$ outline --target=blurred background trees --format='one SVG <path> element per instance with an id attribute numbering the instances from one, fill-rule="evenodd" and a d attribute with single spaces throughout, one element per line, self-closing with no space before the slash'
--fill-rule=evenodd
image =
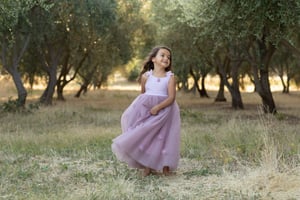
<path id="1" fill-rule="evenodd" d="M 300 2 L 296 0 L 287 1 L 283 0 L 234 1 L 212 0 L 205 1 L 191 0 L 85 0 L 64 0 L 60 1 L 44 0 L 1 0 L 0 5 L 0 19 L 1 23 L 0 34 L 2 75 L 8 73 L 14 82 L 18 93 L 17 103 L 21 106 L 26 104 L 27 90 L 23 83 L 28 83 L 31 87 L 41 80 L 46 84 L 39 101 L 46 105 L 51 105 L 55 92 L 58 100 L 65 100 L 63 93 L 66 86 L 73 81 L 79 83 L 78 90 L 74 95 L 78 97 L 90 87 L 99 88 L 108 82 L 108 77 L 117 69 L 125 76 L 132 80 L 136 80 L 143 59 L 154 45 L 164 44 L 172 48 L 174 60 L 174 71 L 178 77 L 178 89 L 187 92 L 197 92 L 200 97 L 209 97 L 205 83 L 206 78 L 210 75 L 217 75 L 219 79 L 219 91 L 214 101 L 226 101 L 224 94 L 224 86 L 229 91 L 233 108 L 244 109 L 241 92 L 243 85 L 243 80 L 247 77 L 252 81 L 255 89 L 261 99 L 265 113 L 276 113 L 277 109 L 271 90 L 270 76 L 278 76 L 281 80 L 284 93 L 289 93 L 291 84 L 300 84 L 299 60 L 300 52 L 299 28 L 300 16 Z"/>

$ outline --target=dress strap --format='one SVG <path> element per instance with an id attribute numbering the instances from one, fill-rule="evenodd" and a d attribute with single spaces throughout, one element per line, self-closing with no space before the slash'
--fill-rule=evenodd
<path id="1" fill-rule="evenodd" d="M 152 75 L 152 70 L 148 71 L 147 71 L 143 74 L 147 77 L 150 77 L 148 76 Z"/>
<path id="2" fill-rule="evenodd" d="M 174 76 L 174 73 L 170 71 L 169 70 L 166 74 L 167 78 L 168 77 Z"/>
<path id="3" fill-rule="evenodd" d="M 147 71 L 143 74 L 148 77 L 151 75 L 152 75 L 153 71 L 154 70 L 149 70 L 151 71 Z M 174 73 L 170 71 L 169 71 L 167 72 L 166 73 L 166 77 L 169 77 L 174 76 Z"/>

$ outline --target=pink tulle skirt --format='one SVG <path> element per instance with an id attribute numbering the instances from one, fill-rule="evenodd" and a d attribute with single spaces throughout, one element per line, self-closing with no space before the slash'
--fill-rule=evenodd
<path id="1" fill-rule="evenodd" d="M 177 168 L 180 156 L 179 148 L 180 146 L 180 115 L 179 108 L 176 102 L 165 108 L 159 111 L 158 115 L 151 115 L 150 110 L 153 106 L 163 101 L 167 97 L 163 96 L 140 94 L 123 113 L 121 120 L 122 134 L 114 139 L 112 145 L 112 150 L 119 160 L 127 163 L 130 167 L 137 168 L 144 168 L 146 167 L 157 170 L 161 170 L 165 166 L 169 166 L 170 170 L 174 170 Z"/>

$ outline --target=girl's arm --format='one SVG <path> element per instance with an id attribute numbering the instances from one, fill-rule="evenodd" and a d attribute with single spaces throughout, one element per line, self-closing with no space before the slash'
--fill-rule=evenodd
<path id="1" fill-rule="evenodd" d="M 160 110 L 170 105 L 174 102 L 176 95 L 176 83 L 174 75 L 172 77 L 171 75 L 168 85 L 168 96 L 165 100 L 158 104 L 151 108 L 150 112 L 152 115 L 157 115 Z"/>
<path id="2" fill-rule="evenodd" d="M 147 80 L 147 77 L 144 73 L 141 77 L 141 93 L 145 93 L 145 84 Z"/>

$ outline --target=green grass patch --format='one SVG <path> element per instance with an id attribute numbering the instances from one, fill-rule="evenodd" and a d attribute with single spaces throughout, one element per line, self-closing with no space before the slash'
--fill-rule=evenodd
<path id="1" fill-rule="evenodd" d="M 0 113 L 1 122 L 0 131 L 0 199 L 31 199 L 35 200 L 54 199 L 76 200 L 87 199 L 104 200 L 128 199 L 132 200 L 187 199 L 273 199 L 279 195 L 285 199 L 295 199 L 299 193 L 299 158 L 300 145 L 299 124 L 295 122 L 296 117 L 295 113 L 298 108 L 291 110 L 285 110 L 283 114 L 275 116 L 264 115 L 252 110 L 236 111 L 214 104 L 196 107 L 188 104 L 190 96 L 180 98 L 182 124 L 181 129 L 181 159 L 175 175 L 169 177 L 152 175 L 145 178 L 141 178 L 141 171 L 129 168 L 117 160 L 111 151 L 112 139 L 121 134 L 120 119 L 122 113 L 136 93 L 106 91 L 100 94 L 97 93 L 81 101 L 77 100 L 57 104 L 51 107 L 41 107 L 30 114 L 14 113 Z M 289 191 L 284 193 L 279 191 Z"/>

